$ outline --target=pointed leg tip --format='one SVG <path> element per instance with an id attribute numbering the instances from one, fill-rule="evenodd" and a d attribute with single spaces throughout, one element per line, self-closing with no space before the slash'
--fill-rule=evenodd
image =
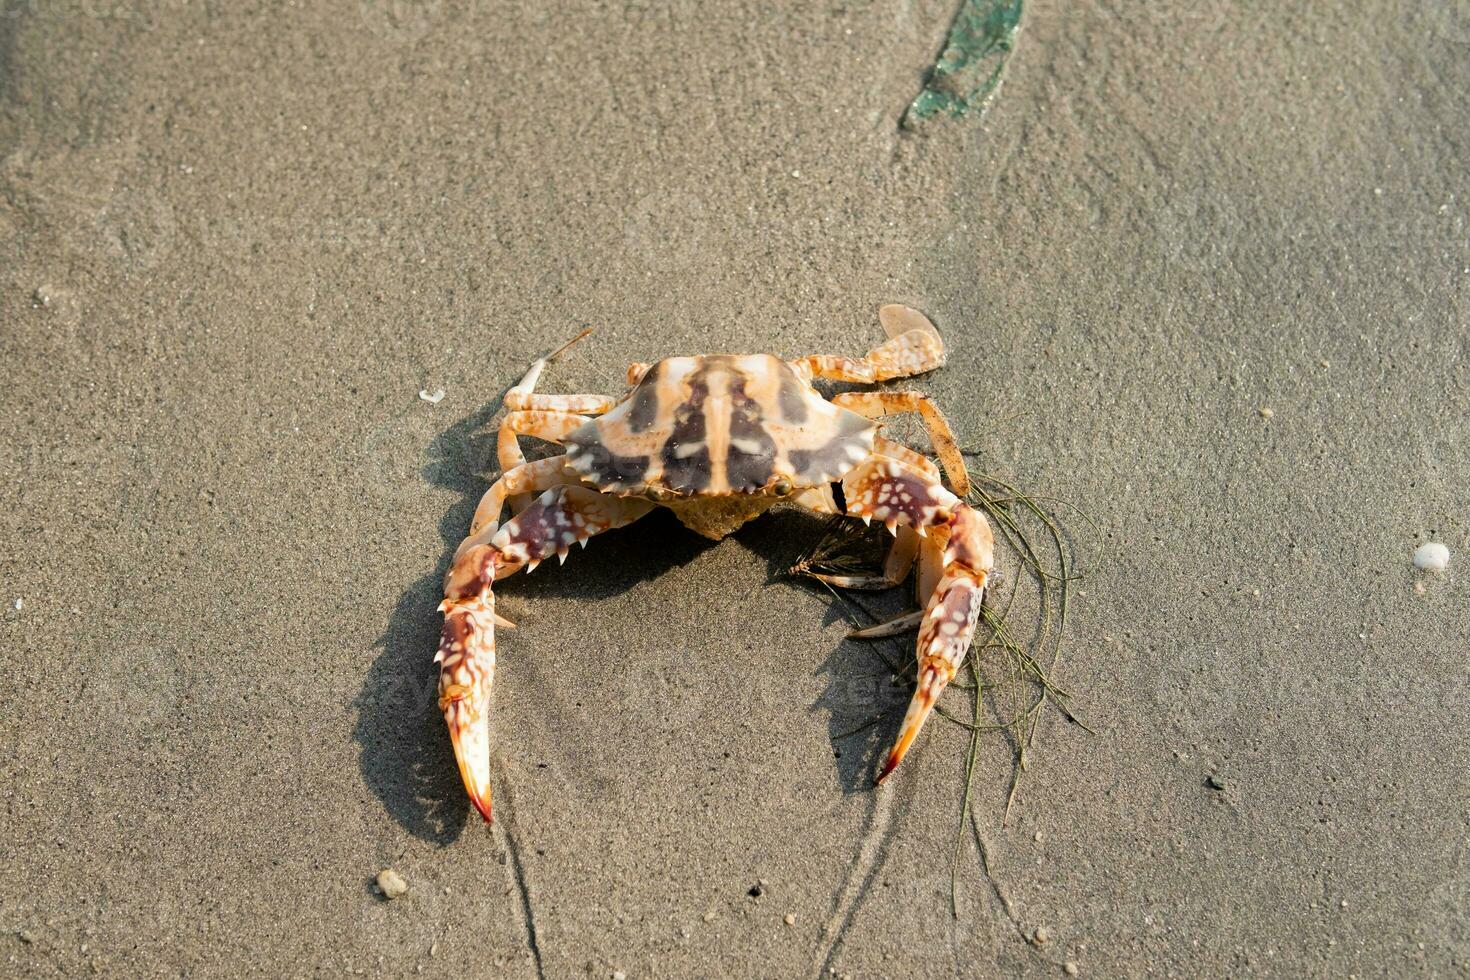
<path id="1" fill-rule="evenodd" d="M 493 816 L 491 800 L 487 797 L 483 799 L 477 796 L 471 796 L 471 802 L 480 815 L 487 826 L 493 824 Z"/>

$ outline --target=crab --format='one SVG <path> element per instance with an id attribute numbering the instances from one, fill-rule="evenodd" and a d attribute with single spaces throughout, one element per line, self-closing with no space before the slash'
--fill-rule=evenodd
<path id="1" fill-rule="evenodd" d="M 619 399 L 595 394 L 549 395 L 534 391 L 545 367 L 591 329 L 534 363 L 507 395 L 496 447 L 501 474 L 483 496 L 445 577 L 438 692 L 460 774 L 471 801 L 487 823 L 492 821 L 489 712 L 498 627 L 514 626 L 495 612 L 494 583 L 554 556 L 564 563 L 572 547 L 664 507 L 697 533 L 717 541 L 781 501 L 824 515 L 847 515 L 884 524 L 895 536 L 879 574 L 818 576 L 833 586 L 858 589 L 897 586 L 916 565 L 920 609 L 857 635 L 893 635 L 917 627 L 917 683 L 898 734 L 876 778 L 880 785 L 899 765 L 970 647 L 993 563 L 993 536 L 985 516 L 964 501 L 970 482 L 949 423 L 929 396 L 908 390 L 846 391 L 827 399 L 812 386 L 813 378 L 867 384 L 920 375 L 943 366 L 946 351 L 938 331 L 924 314 L 905 306 L 885 305 L 877 313 L 888 339 L 860 358 L 816 354 L 788 361 L 770 354 L 677 356 L 628 368 L 628 389 Z M 882 434 L 882 418 L 912 412 L 923 420 L 939 462 Z M 520 444 L 523 435 L 563 446 L 565 452 L 527 463 Z"/>

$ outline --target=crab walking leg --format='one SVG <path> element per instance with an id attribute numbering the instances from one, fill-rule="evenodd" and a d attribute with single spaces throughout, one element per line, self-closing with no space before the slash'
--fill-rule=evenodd
<path id="1" fill-rule="evenodd" d="M 510 414 L 528 411 L 549 412 L 567 412 L 582 415 L 593 415 L 605 413 L 615 404 L 615 399 L 598 395 L 553 395 L 535 394 L 534 390 L 546 366 L 554 361 L 569 348 L 592 332 L 590 326 L 555 350 L 532 363 L 520 381 L 507 392 L 502 402 Z M 497 447 L 501 474 L 506 473 L 527 461 L 513 436 L 507 439 L 503 425 Z M 508 499 L 512 512 L 520 512 L 531 500 L 524 494 L 514 494 Z"/>
<path id="2" fill-rule="evenodd" d="M 808 378 L 817 377 L 831 380 L 860 383 L 872 383 L 922 374 L 942 366 L 945 358 L 943 348 L 936 335 L 916 330 L 888 340 L 869 351 L 862 359 L 840 355 L 810 355 L 793 362 L 791 366 Z"/>
<path id="3" fill-rule="evenodd" d="M 918 681 L 898 736 L 876 781 L 881 782 L 898 766 L 927 719 L 945 686 L 956 674 L 969 647 L 980 613 L 986 581 L 993 565 L 993 539 L 987 520 L 979 513 L 920 470 L 892 458 L 872 456 L 844 477 L 843 486 L 849 513 L 867 520 L 878 519 L 896 533 L 900 523 L 916 529 L 932 528 L 945 534 L 940 579 L 925 604 L 917 645 Z"/>
<path id="4" fill-rule="evenodd" d="M 906 391 L 886 392 L 847 392 L 836 395 L 832 400 L 834 404 L 869 418 L 878 419 L 888 415 L 914 413 L 919 414 L 927 429 L 936 453 L 955 492 L 961 496 L 968 494 L 970 485 L 967 471 L 951 426 L 932 398 L 921 393 Z"/>
<path id="5" fill-rule="evenodd" d="M 603 414 L 615 404 L 616 400 L 610 397 L 592 394 L 547 395 L 534 393 L 534 389 L 544 369 L 575 343 L 592 333 L 590 326 L 556 350 L 534 362 L 518 384 L 508 391 L 504 398 L 504 406 L 511 411 L 535 410 L 572 412 L 583 414 Z"/>
<path id="6" fill-rule="evenodd" d="M 446 577 L 445 598 L 439 609 L 446 615 L 436 660 L 440 667 L 439 698 L 459 769 L 469 797 L 488 824 L 492 818 L 489 766 L 489 704 L 495 666 L 495 624 L 502 621 L 494 612 L 493 582 L 524 567 L 529 570 L 554 553 L 564 562 L 571 546 L 602 532 L 631 523 L 652 508 L 651 502 L 634 498 L 617 498 L 582 486 L 555 486 L 540 495 L 531 505 L 492 534 L 486 530 L 466 541 Z"/>
<path id="7" fill-rule="evenodd" d="M 568 434 L 586 422 L 586 416 L 572 413 L 537 409 L 533 410 L 510 411 L 503 419 L 497 434 L 497 456 L 502 476 L 527 462 L 519 443 L 519 435 L 527 435 L 558 443 Z M 519 513 L 531 500 L 526 493 L 516 493 L 507 497 L 512 513 Z"/>
<path id="8" fill-rule="evenodd" d="M 792 366 L 808 380 L 814 377 L 858 383 L 870 383 L 923 374 L 943 366 L 946 357 L 943 341 L 934 325 L 919 311 L 901 305 L 887 305 L 879 309 L 879 318 L 889 339 L 871 350 L 862 359 L 838 355 L 811 355 L 791 362 Z"/>
<path id="9" fill-rule="evenodd" d="M 894 529 L 895 539 L 885 559 L 882 573 L 875 575 L 845 575 L 808 572 L 811 577 L 840 588 L 864 591 L 875 591 L 896 587 L 907 577 L 916 560 L 921 539 L 918 532 L 909 527 L 898 527 Z"/>

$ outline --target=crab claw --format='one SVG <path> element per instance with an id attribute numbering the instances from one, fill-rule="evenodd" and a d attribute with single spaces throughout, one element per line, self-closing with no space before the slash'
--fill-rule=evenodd
<path id="1" fill-rule="evenodd" d="M 494 624 L 493 596 L 487 584 L 480 594 L 464 600 L 445 600 L 446 613 L 437 660 L 440 664 L 439 705 L 444 715 L 460 774 L 471 801 L 487 823 L 492 821 L 488 708 L 494 669 Z"/>
<path id="2" fill-rule="evenodd" d="M 980 612 L 983 594 L 983 576 L 978 581 L 969 569 L 958 569 L 943 578 L 923 615 L 918 643 L 919 661 L 917 683 L 898 736 L 876 780 L 880 785 L 900 763 L 932 711 L 941 693 L 958 671 L 968 649 Z"/>
<path id="3" fill-rule="evenodd" d="M 964 660 L 982 610 L 985 585 L 993 564 L 993 539 L 988 525 L 980 514 L 965 504 L 957 505 L 948 523 L 949 538 L 943 553 L 944 571 L 922 615 L 917 647 L 918 665 L 917 683 L 898 736 L 875 782 L 881 784 L 902 761 L 948 683 L 954 678 Z"/>
<path id="4" fill-rule="evenodd" d="M 895 769 L 904 757 L 927 719 L 944 688 L 953 675 L 938 664 L 928 663 L 921 668 L 915 692 L 907 709 L 900 733 L 875 781 L 880 786 Z"/>
<path id="5" fill-rule="evenodd" d="M 488 711 L 495 667 L 495 626 L 509 623 L 496 614 L 491 586 L 498 562 L 495 550 L 481 545 L 466 552 L 450 571 L 446 598 L 440 607 L 445 616 L 436 661 L 439 665 L 439 707 L 443 712 L 461 777 L 471 801 L 488 824 L 492 819 L 490 776 L 490 736 Z"/>

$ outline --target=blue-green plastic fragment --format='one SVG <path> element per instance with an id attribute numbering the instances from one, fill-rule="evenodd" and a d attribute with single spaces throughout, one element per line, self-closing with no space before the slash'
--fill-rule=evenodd
<path id="1" fill-rule="evenodd" d="M 936 115 L 961 116 L 976 106 L 983 107 L 1000 83 L 1004 67 L 1012 50 L 1023 12 L 1023 0 L 963 0 L 949 33 L 945 48 L 931 71 L 925 87 L 905 111 L 903 126 L 911 128 Z"/>

